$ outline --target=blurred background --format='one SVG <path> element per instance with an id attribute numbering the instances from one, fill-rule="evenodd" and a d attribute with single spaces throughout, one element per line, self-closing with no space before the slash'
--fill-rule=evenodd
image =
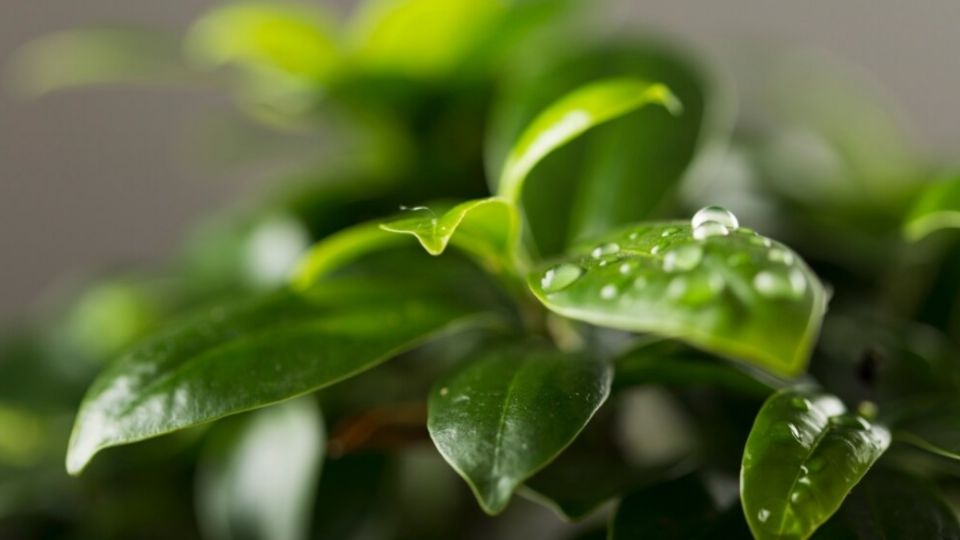
<path id="1" fill-rule="evenodd" d="M 6 84 L 0 98 L 0 320 L 8 320 L 41 301 L 61 277 L 104 269 L 104 263 L 147 266 L 169 255 L 185 229 L 209 209 L 218 208 L 230 194 L 249 193 L 271 177 L 264 168 L 283 164 L 225 165 L 209 147 L 219 115 L 226 115 L 233 105 L 220 89 L 191 86 L 122 86 L 53 93 L 37 99 L 18 99 Z M 600 23 L 612 31 L 633 27 L 648 29 L 692 46 L 702 56 L 725 67 L 738 84 L 751 76 L 751 54 L 772 49 L 814 50 L 860 72 L 858 77 L 875 84 L 923 150 L 943 159 L 960 146 L 960 122 L 955 113 L 960 84 L 960 3 L 953 0 L 900 1 L 896 0 L 846 0 L 839 2 L 773 2 L 757 0 L 643 2 L 610 0 Z M 214 3 L 185 0 L 150 2 L 44 0 L 40 2 L 12 0 L 0 18 L 0 63 L 5 69 L 16 47 L 41 34 L 91 24 L 126 23 L 181 30 Z M 353 1 L 326 2 L 341 10 L 349 9 Z"/>

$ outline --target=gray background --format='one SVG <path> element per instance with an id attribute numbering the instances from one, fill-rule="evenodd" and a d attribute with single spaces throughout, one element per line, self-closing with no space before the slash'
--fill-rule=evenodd
<path id="1" fill-rule="evenodd" d="M 184 228 L 232 194 L 252 189 L 257 174 L 220 168 L 197 158 L 193 119 L 229 105 L 222 95 L 206 91 L 177 89 L 111 88 L 62 93 L 33 101 L 19 101 L 5 94 L 0 97 L 0 319 L 7 319 L 39 302 L 62 277 L 109 262 L 146 264 L 169 255 Z M 638 25 L 688 41 L 721 61 L 743 45 L 822 49 L 860 68 L 884 86 L 921 145 L 954 162 L 960 146 L 960 3 L 956 0 L 848 0 L 792 2 L 767 0 L 682 0 L 635 2 L 609 1 L 609 26 Z M 131 22 L 180 29 L 212 3 L 199 0 L 164 0 L 160 2 L 132 2 L 128 0 L 5 0 L 0 15 L 0 65 L 5 65 L 12 51 L 28 39 L 47 32 L 86 24 Z"/>

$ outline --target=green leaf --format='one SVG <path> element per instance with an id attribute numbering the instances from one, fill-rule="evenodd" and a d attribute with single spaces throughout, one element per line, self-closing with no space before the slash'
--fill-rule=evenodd
<path id="1" fill-rule="evenodd" d="M 411 217 L 401 217 L 380 225 L 381 229 L 389 232 L 413 235 L 431 255 L 440 255 L 451 241 L 465 250 L 477 256 L 489 266 L 504 268 L 512 265 L 519 233 L 519 222 L 516 208 L 511 202 L 498 197 L 467 201 L 457 205 L 439 215 L 429 208 L 419 207 L 411 210 L 419 214 Z"/>
<path id="2" fill-rule="evenodd" d="M 402 243 L 402 238 L 382 230 L 377 223 L 362 223 L 333 233 L 314 245 L 303 255 L 291 274 L 290 281 L 294 287 L 301 290 L 310 288 L 334 271 L 370 253 L 394 247 Z"/>
<path id="3" fill-rule="evenodd" d="M 938 230 L 949 228 L 960 228 L 960 176 L 954 176 L 931 184 L 925 188 L 913 205 L 904 223 L 904 234 L 910 241 L 917 241 Z"/>
<path id="4" fill-rule="evenodd" d="M 307 537 L 314 493 L 323 458 L 325 439 L 322 417 L 312 399 L 302 398 L 254 413 L 226 449 L 211 450 L 201 465 L 201 475 L 198 483 L 199 517 L 207 537 L 221 540 L 242 539 L 299 540 Z"/>
<path id="5" fill-rule="evenodd" d="M 954 394 L 937 396 L 927 396 L 908 403 L 899 403 L 893 406 L 895 411 L 884 416 L 892 431 L 894 440 L 905 442 L 944 457 L 960 460 L 960 403 Z"/>
<path id="6" fill-rule="evenodd" d="M 777 388 L 778 381 L 754 375 L 696 349 L 691 348 L 674 341 L 659 339 L 650 343 L 644 343 L 622 355 L 615 362 L 616 370 L 615 389 L 646 384 L 656 384 L 685 387 L 695 385 L 702 385 L 722 388 L 734 392 L 753 396 L 766 397 Z"/>
<path id="7" fill-rule="evenodd" d="M 439 334 L 477 318 L 485 309 L 465 297 L 469 291 L 459 291 L 420 281 L 355 277 L 325 281 L 314 289 L 298 293 L 284 291 L 255 300 L 214 308 L 174 325 L 126 354 L 98 377 L 84 399 L 75 424 L 67 456 L 67 471 L 77 475 L 100 449 L 149 438 L 283 400 L 336 383 L 372 367 Z"/>
<path id="8" fill-rule="evenodd" d="M 442 455 L 469 484 L 484 511 L 490 514 L 502 512 L 518 486 L 550 462 L 577 436 L 609 394 L 612 372 L 609 365 L 591 358 L 564 353 L 542 346 L 517 344 L 488 350 L 454 374 L 434 387 L 428 402 L 428 426 L 432 439 Z"/>
<path id="9" fill-rule="evenodd" d="M 677 479 L 648 487 L 630 494 L 621 501 L 612 518 L 608 534 L 609 540 L 630 540 L 640 538 L 653 540 L 722 539 L 748 538 L 749 534 L 739 508 L 735 507 L 721 513 L 700 477 L 689 475 Z"/>
<path id="10" fill-rule="evenodd" d="M 115 83 L 153 83 L 173 81 L 185 81 L 191 78 L 181 60 L 179 41 L 175 35 L 145 28 L 90 28 L 61 31 L 40 37 L 29 42 L 16 51 L 11 66 L 11 79 L 17 91 L 25 96 L 37 96 L 54 91 Z"/>
<path id="11" fill-rule="evenodd" d="M 947 540 L 960 539 L 960 524 L 955 514 L 935 488 L 927 482 L 904 473 L 882 469 L 873 471 L 857 486 L 844 503 L 840 511 L 814 535 L 814 539 L 831 540 L 870 540 L 881 538 L 888 540 L 908 540 L 924 538 Z"/>
<path id="12" fill-rule="evenodd" d="M 247 1 L 218 7 L 199 18 L 190 31 L 186 41 L 187 53 L 201 66 L 215 67 L 230 64 L 236 64 L 256 74 L 283 78 L 289 82 L 312 84 L 324 82 L 333 72 L 339 59 L 338 46 L 335 40 L 326 14 L 312 6 L 296 3 Z"/>
<path id="13" fill-rule="evenodd" d="M 806 539 L 839 508 L 845 497 L 889 446 L 891 434 L 884 428 L 847 412 L 842 402 L 834 396 L 804 388 L 781 390 L 766 401 L 758 414 L 745 446 L 741 474 L 741 498 L 748 523 L 756 539 Z"/>
<path id="14" fill-rule="evenodd" d="M 543 110 L 529 125 L 517 140 L 507 158 L 499 177 L 498 194 L 519 205 L 523 184 L 532 169 L 549 154 L 594 127 L 614 119 L 646 105 L 661 105 L 674 114 L 680 114 L 681 104 L 665 85 L 634 78 L 625 77 L 602 80 L 585 85 L 565 95 Z"/>
<path id="15" fill-rule="evenodd" d="M 649 218 L 655 211 L 667 208 L 698 148 L 727 123 L 721 118 L 723 93 L 714 88 L 699 65 L 686 54 L 652 42 L 605 42 L 566 49 L 567 53 L 556 54 L 564 47 L 555 47 L 505 81 L 492 113 L 486 145 L 486 162 L 490 178 L 496 178 L 519 136 L 540 112 L 567 93 L 592 82 L 613 77 L 631 77 L 665 84 L 684 107 L 680 117 L 661 107 L 643 107 L 579 136 L 576 140 L 551 153 L 530 171 L 522 189 L 524 217 L 540 254 L 553 255 L 561 252 L 572 242 L 606 232 L 617 226 Z"/>
<path id="16" fill-rule="evenodd" d="M 736 225 L 736 218 L 723 209 L 706 208 L 693 218 L 700 226 L 696 228 L 685 222 L 664 222 L 635 225 L 618 230 L 573 251 L 569 257 L 530 276 L 529 287 L 547 308 L 564 316 L 597 325 L 676 338 L 713 353 L 749 362 L 779 375 L 793 376 L 803 371 L 818 332 L 826 301 L 822 285 L 805 263 L 787 247 Z M 728 224 L 712 221 L 710 215 Z"/>

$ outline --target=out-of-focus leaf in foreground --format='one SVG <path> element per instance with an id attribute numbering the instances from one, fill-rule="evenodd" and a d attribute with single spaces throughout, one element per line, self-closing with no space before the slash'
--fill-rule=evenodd
<path id="1" fill-rule="evenodd" d="M 237 437 L 230 438 L 228 449 L 212 449 L 202 465 L 198 486 L 199 519 L 210 538 L 221 540 L 259 539 L 264 540 L 300 540 L 307 537 L 310 513 L 313 509 L 313 495 L 323 459 L 325 441 L 323 421 L 312 399 L 302 398 L 253 413 Z"/>
<path id="2" fill-rule="evenodd" d="M 887 429 L 848 412 L 841 401 L 833 396 L 809 389 L 792 388 L 778 392 L 768 399 L 758 414 L 745 446 L 741 474 L 741 500 L 748 524 L 756 539 L 804 539 L 809 537 L 836 512 L 847 495 L 888 447 L 891 437 Z"/>
<path id="3" fill-rule="evenodd" d="M 627 227 L 601 237 L 593 243 L 574 250 L 570 256 L 530 276 L 529 286 L 546 307 L 564 316 L 602 326 L 673 337 L 714 353 L 748 362 L 781 376 L 795 376 L 805 368 L 812 345 L 817 337 L 826 302 L 822 284 L 804 262 L 786 246 L 737 226 L 736 218 L 724 209 L 709 207 L 698 212 L 691 222 L 658 222 Z"/>
<path id="4" fill-rule="evenodd" d="M 68 450 L 67 469 L 77 475 L 100 449 L 137 441 L 280 401 L 329 385 L 363 371 L 446 330 L 476 319 L 483 309 L 465 300 L 461 294 L 422 283 L 357 277 L 325 281 L 309 291 L 276 293 L 262 298 L 210 309 L 171 327 L 138 346 L 107 368 L 92 385 L 80 408 Z"/>
<path id="5" fill-rule="evenodd" d="M 441 454 L 468 483 L 485 511 L 491 514 L 499 513 L 506 507 L 514 491 L 529 477 L 552 461 L 581 431 L 609 394 L 613 371 L 608 364 L 585 356 L 568 354 L 538 345 L 514 344 L 489 350 L 434 387 L 429 399 L 428 427 L 431 437 Z"/>

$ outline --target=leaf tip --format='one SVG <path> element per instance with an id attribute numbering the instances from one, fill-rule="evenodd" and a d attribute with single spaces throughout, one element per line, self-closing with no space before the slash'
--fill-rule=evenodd
<path id="1" fill-rule="evenodd" d="M 673 93 L 669 87 L 661 83 L 654 83 L 648 90 L 648 95 L 663 105 L 672 116 L 680 116 L 684 111 L 684 106 L 677 96 Z"/>

